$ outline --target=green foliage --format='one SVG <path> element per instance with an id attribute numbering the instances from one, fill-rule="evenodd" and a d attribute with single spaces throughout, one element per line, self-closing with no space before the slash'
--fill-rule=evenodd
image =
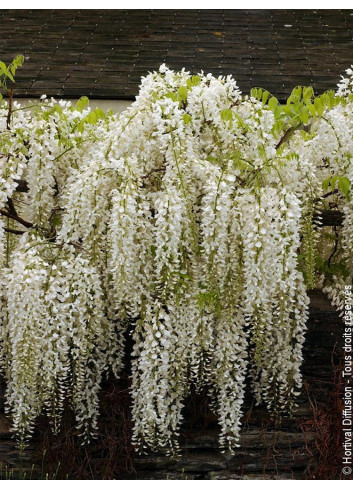
<path id="1" fill-rule="evenodd" d="M 292 91 L 285 104 L 281 105 L 276 97 L 272 96 L 268 91 L 261 88 L 253 88 L 250 93 L 251 97 L 257 100 L 274 113 L 275 121 L 273 128 L 273 133 L 278 134 L 283 130 L 287 130 L 291 128 L 296 129 L 308 126 L 313 118 L 319 117 L 323 117 L 326 111 L 331 109 L 336 105 L 340 103 L 347 103 L 342 97 L 338 97 L 333 90 L 328 91 L 321 95 L 315 97 L 314 91 L 312 87 L 302 86 L 297 86 Z"/>
<path id="2" fill-rule="evenodd" d="M 174 102 L 178 102 L 180 107 L 187 104 L 188 91 L 194 87 L 199 85 L 202 79 L 198 76 L 194 75 L 186 81 L 186 85 L 183 85 L 178 88 L 177 92 L 171 91 L 167 92 L 163 97 L 170 98 Z M 154 97 L 157 99 L 161 96 L 157 92 Z M 185 123 L 187 124 L 191 121 L 185 120 Z"/>
<path id="3" fill-rule="evenodd" d="M 350 193 L 351 184 L 349 179 L 346 177 L 339 177 L 338 182 L 338 187 L 339 189 L 346 198 L 348 198 Z"/>
<path id="4" fill-rule="evenodd" d="M 224 109 L 220 111 L 221 120 L 226 121 L 232 121 L 234 116 L 234 112 L 230 109 Z"/>
<path id="5" fill-rule="evenodd" d="M 323 273 L 326 277 L 331 279 L 335 276 L 339 276 L 347 280 L 350 274 L 348 269 L 346 259 L 341 259 L 337 261 L 332 263 L 328 260 L 323 259 L 319 254 L 316 258 L 316 268 L 318 272 Z"/>
<path id="6" fill-rule="evenodd" d="M 183 118 L 184 122 L 186 125 L 191 123 L 192 119 L 191 115 L 186 113 L 184 115 L 183 113 Z"/>
<path id="7" fill-rule="evenodd" d="M 351 182 L 348 178 L 344 176 L 333 175 L 328 177 L 322 182 L 322 188 L 326 193 L 329 189 L 333 192 L 336 188 L 336 184 L 339 191 L 348 199 L 350 195 L 351 186 Z"/>
<path id="8" fill-rule="evenodd" d="M 77 127 L 77 128 L 79 132 L 83 132 L 84 128 L 86 124 L 95 125 L 99 120 L 103 120 L 106 119 L 107 115 L 101 108 L 97 108 L 92 111 L 85 117 L 81 120 Z M 81 107 L 81 112 L 83 109 Z M 83 103 L 81 106 L 82 107 Z"/>
<path id="9" fill-rule="evenodd" d="M 73 108 L 81 112 L 88 106 L 89 102 L 89 101 L 88 97 L 84 96 L 80 98 L 76 104 L 77 105 Z"/>
<path id="10" fill-rule="evenodd" d="M 24 57 L 21 55 L 17 55 L 8 66 L 2 61 L 0 61 L 0 89 L 4 91 L 7 95 L 8 91 L 8 80 L 15 84 L 15 78 L 16 70 L 21 67 L 24 61 Z"/>
<path id="11" fill-rule="evenodd" d="M 250 95 L 251 97 L 256 99 L 261 102 L 265 105 L 268 101 L 272 99 L 277 100 L 276 98 L 271 95 L 268 91 L 258 87 L 256 88 L 251 89 Z M 272 105 L 275 102 L 271 102 Z"/>
<path id="12" fill-rule="evenodd" d="M 181 102 L 186 103 L 187 99 L 188 92 L 188 88 L 186 86 L 182 86 L 178 88 L 178 94 L 180 103 Z"/>
<path id="13" fill-rule="evenodd" d="M 184 106 L 187 102 L 188 91 L 188 87 L 186 86 L 182 86 L 180 87 L 179 87 L 176 93 L 171 91 L 166 93 L 164 97 L 169 98 L 174 102 L 178 102 L 180 108 L 184 103 Z"/>
<path id="14" fill-rule="evenodd" d="M 197 86 L 200 84 L 201 80 L 200 76 L 194 75 L 188 80 L 187 81 L 187 87 L 190 89 L 192 89 L 192 87 Z"/>

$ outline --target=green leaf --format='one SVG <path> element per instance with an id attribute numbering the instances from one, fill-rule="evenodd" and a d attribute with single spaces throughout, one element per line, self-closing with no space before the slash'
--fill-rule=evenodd
<path id="1" fill-rule="evenodd" d="M 328 93 L 325 93 L 321 95 L 321 100 L 325 108 L 326 107 L 327 107 L 329 103 L 329 98 L 327 94 Z"/>
<path id="2" fill-rule="evenodd" d="M 8 71 L 7 76 L 14 84 L 15 82 L 15 81 L 11 73 Z"/>
<path id="3" fill-rule="evenodd" d="M 297 114 L 297 111 L 295 109 L 293 104 L 288 105 L 284 106 L 283 106 L 282 110 L 286 115 L 290 116 L 294 114 Z"/>
<path id="4" fill-rule="evenodd" d="M 5 63 L 1 61 L 0 62 L 0 68 L 5 75 L 7 75 L 8 71 Z"/>
<path id="5" fill-rule="evenodd" d="M 313 104 L 309 104 L 311 105 L 308 105 L 308 108 L 312 116 L 315 117 L 316 115 L 316 109 L 314 105 Z"/>
<path id="6" fill-rule="evenodd" d="M 190 124 L 192 120 L 192 118 L 190 114 L 185 113 L 184 115 L 183 113 L 183 118 L 184 124 Z"/>
<path id="7" fill-rule="evenodd" d="M 176 93 L 169 91 L 171 92 L 167 92 L 165 95 L 166 98 L 170 98 L 172 101 L 177 102 L 178 100 L 178 95 Z"/>
<path id="8" fill-rule="evenodd" d="M 92 112 L 95 116 L 96 117 L 96 121 L 100 119 L 104 119 L 106 118 L 106 114 L 104 110 L 100 108 L 97 108 L 92 111 Z"/>
<path id="9" fill-rule="evenodd" d="M 304 102 L 306 105 L 310 105 L 312 100 L 314 97 L 314 91 L 312 87 L 303 87 L 303 95 L 302 95 Z"/>
<path id="10" fill-rule="evenodd" d="M 187 101 L 188 89 L 186 86 L 181 86 L 180 88 L 179 86 L 178 92 L 180 100 L 185 103 Z"/>
<path id="11" fill-rule="evenodd" d="M 331 178 L 330 185 L 333 190 L 335 187 L 335 185 L 339 177 L 337 175 L 333 175 Z"/>
<path id="12" fill-rule="evenodd" d="M 89 100 L 86 96 L 84 96 L 80 98 L 76 104 L 75 109 L 81 112 L 88 106 Z"/>
<path id="13" fill-rule="evenodd" d="M 265 160 L 266 160 L 266 153 L 265 149 L 263 145 L 259 145 L 257 149 L 258 149 L 258 152 L 259 156 Z"/>
<path id="14" fill-rule="evenodd" d="M 300 120 L 305 124 L 307 124 L 309 120 L 309 111 L 308 109 L 304 109 L 301 113 L 300 116 Z"/>
<path id="15" fill-rule="evenodd" d="M 351 184 L 349 179 L 346 177 L 340 177 L 338 181 L 338 187 L 339 189 L 346 198 L 348 198 L 350 191 Z"/>
<path id="16" fill-rule="evenodd" d="M 19 55 L 15 57 L 12 62 L 11 65 L 12 66 L 16 69 L 21 66 L 23 65 L 24 61 L 24 57 L 23 55 Z"/>
<path id="17" fill-rule="evenodd" d="M 274 113 L 275 119 L 281 119 L 283 115 L 283 107 L 279 105 L 275 108 Z"/>
<path id="18" fill-rule="evenodd" d="M 96 124 L 98 120 L 106 118 L 106 114 L 103 109 L 99 108 L 97 108 L 92 111 L 85 117 L 84 117 L 78 125 L 77 128 L 78 131 L 82 132 L 84 128 L 84 124 L 87 123 L 92 125 Z"/>
<path id="19" fill-rule="evenodd" d="M 252 88 L 250 92 L 250 96 L 256 99 L 258 98 L 258 89 L 256 88 Z"/>
<path id="20" fill-rule="evenodd" d="M 317 113 L 319 116 L 322 116 L 324 112 L 325 107 L 324 106 L 321 99 L 320 98 L 316 98 L 314 101 L 314 105 Z"/>
<path id="21" fill-rule="evenodd" d="M 220 112 L 221 119 L 224 121 L 229 121 L 233 120 L 233 111 L 229 109 L 222 109 Z"/>
<path id="22" fill-rule="evenodd" d="M 189 79 L 187 81 L 187 87 L 190 89 L 192 89 L 192 87 L 197 86 L 201 83 L 201 78 L 199 76 L 195 75 L 194 75 Z"/>
<path id="23" fill-rule="evenodd" d="M 280 120 L 277 120 L 274 125 L 272 130 L 274 134 L 278 134 L 282 131 L 284 126 L 284 122 Z"/>
<path id="24" fill-rule="evenodd" d="M 325 179 L 322 183 L 322 187 L 325 192 L 327 191 L 330 184 L 331 178 L 331 176 L 329 176 L 329 177 Z"/>
<path id="25" fill-rule="evenodd" d="M 265 104 L 266 104 L 267 101 L 269 97 L 270 93 L 268 91 L 264 91 L 262 95 L 262 103 Z"/>
<path id="26" fill-rule="evenodd" d="M 247 132 L 248 130 L 249 132 L 249 127 L 241 117 L 242 116 L 238 116 L 240 115 L 235 113 L 234 114 L 238 122 L 239 126 Z"/>
<path id="27" fill-rule="evenodd" d="M 300 122 L 300 115 L 298 115 L 296 116 L 291 118 L 290 121 L 290 125 L 294 127 L 298 126 Z"/>
<path id="28" fill-rule="evenodd" d="M 293 89 L 290 95 L 287 100 L 287 105 L 294 104 L 298 104 L 301 98 L 302 94 L 302 88 L 303 87 L 299 86 Z"/>
<path id="29" fill-rule="evenodd" d="M 268 102 L 268 106 L 270 110 L 274 111 L 278 106 L 278 102 L 277 98 L 273 97 L 271 97 Z"/>

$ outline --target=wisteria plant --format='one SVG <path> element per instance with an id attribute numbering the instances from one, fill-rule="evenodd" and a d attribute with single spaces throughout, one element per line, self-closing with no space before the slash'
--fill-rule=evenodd
<path id="1" fill-rule="evenodd" d="M 137 100 L 120 115 L 90 109 L 85 96 L 75 104 L 43 97 L 31 106 L 22 106 L 13 100 L 13 92 L 8 87 L 23 59 L 19 56 L 8 66 L 0 62 L 0 86 L 7 96 L 0 103 L 0 316 L 1 364 L 7 384 L 7 408 L 21 446 L 31 437 L 37 416 L 46 411 L 54 430 L 60 429 L 60 418 L 66 403 L 70 403 L 85 441 L 95 434 L 99 412 L 98 396 L 103 377 L 111 373 L 119 377 L 127 354 L 132 354 L 132 413 L 134 424 L 134 442 L 140 450 L 161 449 L 171 452 L 178 450 L 178 432 L 183 419 L 183 405 L 192 384 L 198 389 L 206 387 L 220 423 L 220 446 L 231 449 L 238 445 L 245 386 L 248 378 L 255 400 L 277 413 L 292 411 L 301 386 L 302 351 L 308 314 L 308 289 L 321 286 L 342 309 L 342 290 L 352 279 L 353 206 L 349 191 L 353 180 L 353 70 L 348 70 L 338 89 L 315 97 L 311 87 L 296 87 L 284 105 L 264 89 L 253 89 L 250 95 L 242 95 L 233 78 L 171 71 L 165 66 L 143 78 Z M 322 213 L 330 209 L 344 213 L 343 225 L 328 230 L 321 227 Z M 127 352 L 124 339 L 128 331 L 133 336 L 133 352 Z"/>

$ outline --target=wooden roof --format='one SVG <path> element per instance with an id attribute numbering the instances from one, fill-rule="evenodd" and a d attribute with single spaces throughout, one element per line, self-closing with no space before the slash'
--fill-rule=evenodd
<path id="1" fill-rule="evenodd" d="M 94 98 L 119 99 L 133 99 L 137 93 L 141 77 L 164 62 L 177 71 L 184 67 L 194 72 L 202 70 L 218 75 L 232 74 L 244 93 L 254 86 L 265 87 L 282 100 L 298 84 L 313 85 L 318 93 L 335 87 L 345 69 L 353 63 L 353 10 L 0 10 L 0 60 L 9 61 L 16 54 L 24 54 L 27 60 L 17 76 L 16 96 L 35 97 L 44 93 L 49 96 L 75 98 L 84 95 Z"/>

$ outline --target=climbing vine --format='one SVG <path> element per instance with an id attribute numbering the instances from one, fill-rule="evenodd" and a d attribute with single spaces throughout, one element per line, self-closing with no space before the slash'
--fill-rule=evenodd
<path id="1" fill-rule="evenodd" d="M 178 449 L 178 432 L 183 419 L 183 405 L 191 386 L 208 389 L 210 402 L 220 421 L 220 446 L 231 449 L 237 446 L 247 377 L 256 401 L 276 413 L 292 411 L 301 386 L 300 370 L 308 310 L 307 289 L 321 286 L 341 308 L 345 284 L 351 283 L 352 266 L 353 212 L 350 188 L 353 181 L 353 77 L 350 69 L 337 90 L 315 97 L 311 87 L 296 87 L 284 105 L 264 89 L 254 88 L 249 96 L 242 94 L 233 78 L 171 71 L 165 66 L 144 78 L 136 101 L 120 115 L 90 109 L 85 96 L 76 103 L 43 98 L 29 108 L 13 101 L 13 76 L 23 60 L 19 56 L 8 66 L 0 62 L 0 84 L 7 97 L 0 101 L 0 316 L 1 364 L 7 383 L 7 408 L 22 447 L 30 437 L 38 414 L 46 411 L 55 431 L 60 429 L 60 418 L 66 403 L 71 403 L 84 441 L 95 434 L 99 409 L 98 395 L 102 379 L 111 372 L 118 377 L 126 357 L 125 334 L 133 335 L 132 382 L 134 441 L 140 450 L 163 449 L 172 452 Z M 343 226 L 323 227 L 322 220 L 328 212 L 344 213 Z"/>

